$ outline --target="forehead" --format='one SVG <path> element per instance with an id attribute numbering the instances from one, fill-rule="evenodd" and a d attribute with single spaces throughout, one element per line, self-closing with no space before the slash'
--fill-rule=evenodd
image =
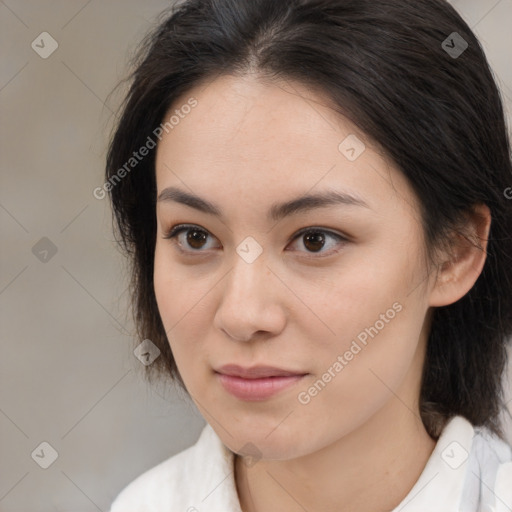
<path id="1" fill-rule="evenodd" d="M 362 132 L 351 122 L 327 106 L 326 98 L 297 82 L 268 83 L 253 77 L 238 77 L 227 75 L 192 89 L 175 101 L 165 116 L 164 121 L 194 97 L 198 104 L 192 109 L 184 109 L 178 124 L 163 134 L 157 148 L 156 171 L 158 192 L 169 186 L 179 186 L 192 189 L 204 197 L 214 197 L 218 203 L 231 202 L 235 199 L 260 200 L 267 197 L 270 202 L 310 191 L 337 189 L 363 197 L 378 210 L 397 197 L 415 210 L 417 206 L 411 190 L 405 178 Z M 352 147 L 361 154 L 354 160 L 347 158 L 346 150 Z"/>

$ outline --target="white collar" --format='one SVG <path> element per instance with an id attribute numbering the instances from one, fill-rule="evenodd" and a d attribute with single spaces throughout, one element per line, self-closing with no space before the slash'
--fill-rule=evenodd
<path id="1" fill-rule="evenodd" d="M 449 420 L 442 432 L 430 457 L 424 469 L 416 483 L 408 494 L 392 512 L 427 512 L 458 511 L 461 503 L 462 495 L 468 467 L 468 460 L 472 446 L 474 434 L 474 429 L 470 422 L 460 416 L 455 416 Z"/>

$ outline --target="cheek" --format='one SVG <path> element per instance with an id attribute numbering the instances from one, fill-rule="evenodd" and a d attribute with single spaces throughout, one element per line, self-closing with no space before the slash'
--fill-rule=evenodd
<path id="1" fill-rule="evenodd" d="M 317 360 L 313 377 L 299 389 L 297 399 L 304 418 L 310 418 L 312 422 L 320 415 L 325 418 L 325 422 L 340 430 L 348 433 L 366 420 L 397 394 L 406 400 L 400 389 L 406 379 L 414 360 L 418 342 L 417 318 L 405 307 L 379 331 L 381 324 L 377 324 L 376 329 L 363 330 L 365 343 L 356 336 L 340 340 L 335 349 L 323 354 L 322 360 Z"/>
<path id="2" fill-rule="evenodd" d="M 383 256 L 380 266 L 363 259 L 359 264 L 355 262 L 350 266 L 351 271 L 341 271 L 328 278 L 316 282 L 313 289 L 310 283 L 303 282 L 301 293 L 305 294 L 309 285 L 309 304 L 316 314 L 315 323 L 316 329 L 320 323 L 329 329 L 324 336 L 314 336 L 312 325 L 303 332 L 315 354 L 312 366 L 314 378 L 329 381 L 328 387 L 333 391 L 337 388 L 341 394 L 341 399 L 356 404 L 358 400 L 368 400 L 370 395 L 379 395 L 386 392 L 386 388 L 379 378 L 393 388 L 406 374 L 413 360 L 419 342 L 427 307 L 418 293 L 410 293 L 414 274 L 421 270 L 412 267 L 412 259 L 385 257 L 385 251 L 379 251 Z M 358 390 L 345 395 L 347 382 L 356 386 Z"/>
<path id="3" fill-rule="evenodd" d="M 404 305 L 403 285 L 399 283 L 403 278 L 403 270 L 397 271 L 392 268 L 374 265 L 363 262 L 351 264 L 341 269 L 331 270 L 324 275 L 313 279 L 295 280 L 294 289 L 298 297 L 304 297 L 303 314 L 297 317 L 299 323 L 307 322 L 310 326 L 308 331 L 321 329 L 323 336 L 313 335 L 312 331 L 304 338 L 313 340 L 318 348 L 327 350 L 342 351 L 348 350 L 353 339 L 359 336 L 363 343 L 370 335 L 367 330 L 375 333 L 375 323 L 379 339 L 382 332 L 387 330 L 400 314 L 395 311 Z"/>
<path id="4" fill-rule="evenodd" d="M 194 310 L 201 307 L 202 300 L 209 286 L 213 286 L 214 282 L 198 274 L 197 268 L 192 265 L 189 266 L 177 263 L 176 256 L 172 254 L 171 249 L 157 242 L 155 253 L 153 282 L 157 304 L 163 321 L 167 329 L 178 329 L 181 324 L 190 323 L 189 316 L 194 314 Z"/>
<path id="5" fill-rule="evenodd" d="M 155 251 L 153 283 L 156 301 L 162 321 L 168 334 L 170 330 L 177 320 L 178 308 L 184 302 L 176 300 L 176 297 L 181 296 L 183 291 L 175 279 L 175 272 L 172 271 L 172 267 L 166 260 L 164 251 L 160 247 L 158 241 Z"/>
<path id="6" fill-rule="evenodd" d="M 202 330 L 205 316 L 201 311 L 201 297 L 205 295 L 204 286 L 199 286 L 200 280 L 189 275 L 170 260 L 165 250 L 159 250 L 158 243 L 155 252 L 155 258 L 153 282 L 157 305 L 167 336 L 168 341 L 181 374 L 185 381 L 187 371 L 181 371 L 183 366 L 187 366 L 187 360 L 197 358 L 201 350 L 200 343 L 204 336 L 197 334 Z"/>

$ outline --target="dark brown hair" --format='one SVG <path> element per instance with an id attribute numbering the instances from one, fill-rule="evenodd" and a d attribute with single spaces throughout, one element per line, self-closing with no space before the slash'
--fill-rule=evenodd
<path id="1" fill-rule="evenodd" d="M 269 80 L 292 79 L 323 92 L 337 112 L 347 117 L 384 151 L 408 180 L 419 200 L 427 250 L 430 258 L 476 204 L 484 203 L 490 208 L 492 219 L 485 266 L 473 288 L 456 303 L 434 309 L 423 374 L 420 402 L 421 417 L 429 434 L 436 439 L 447 419 L 454 415 L 464 415 L 474 426 L 486 426 L 500 436 L 499 415 L 504 410 L 502 380 L 507 361 L 506 344 L 512 332 L 512 203 L 505 192 L 512 184 L 511 155 L 501 97 L 480 42 L 452 6 L 443 0 L 236 0 L 189 0 L 171 7 L 140 46 L 127 95 L 108 150 L 106 174 L 119 241 L 131 260 L 133 310 L 140 341 L 149 337 L 162 353 L 148 369 L 151 375 L 169 375 L 182 384 L 159 314 L 153 287 L 153 264 L 156 235 L 154 150 L 121 178 L 119 172 L 135 151 L 148 142 L 177 98 L 194 87 L 223 74 L 241 75 L 254 71 Z"/>

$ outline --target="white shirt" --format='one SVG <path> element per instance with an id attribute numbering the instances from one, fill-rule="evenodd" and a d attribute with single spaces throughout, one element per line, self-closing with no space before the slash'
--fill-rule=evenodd
<path id="1" fill-rule="evenodd" d="M 447 423 L 420 477 L 408 494 L 392 512 L 512 512 L 512 448 L 486 429 L 473 427 L 464 417 L 456 416 Z M 234 476 L 234 455 L 221 441 L 208 423 L 202 431 L 196 444 L 146 471 L 134 480 L 118 494 L 111 506 L 110 512 L 241 512 Z"/>

